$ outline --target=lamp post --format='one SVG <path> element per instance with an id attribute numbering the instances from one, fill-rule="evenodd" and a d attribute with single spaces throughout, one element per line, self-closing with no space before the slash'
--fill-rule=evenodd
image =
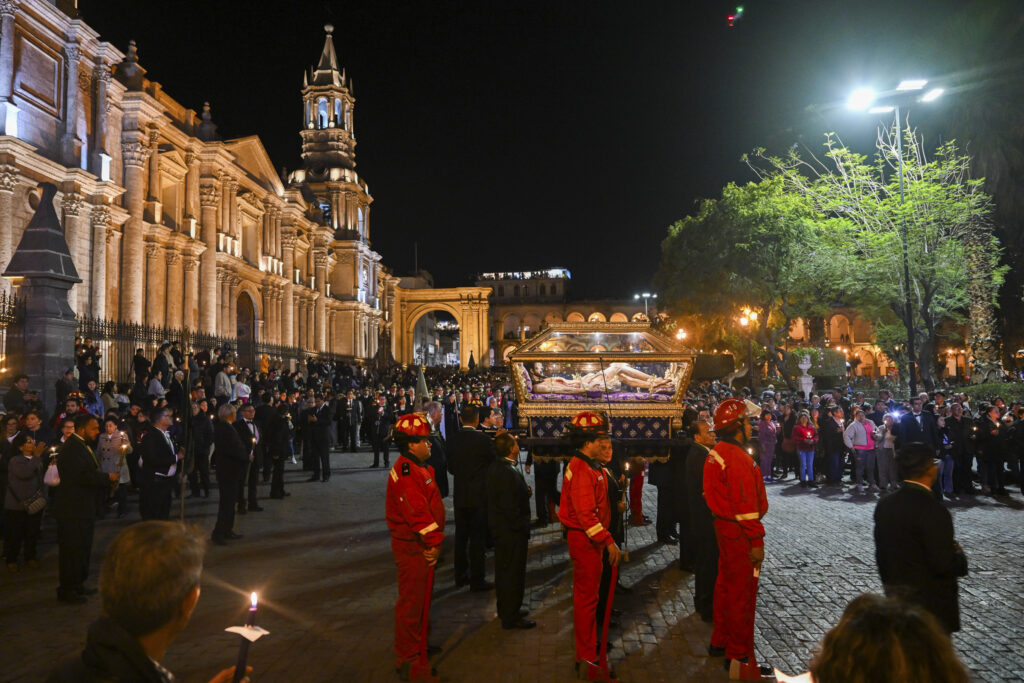
<path id="1" fill-rule="evenodd" d="M 644 300 L 645 308 L 645 316 L 649 322 L 650 318 L 649 319 L 648 303 L 649 299 L 657 299 L 658 295 L 655 293 L 644 292 L 640 293 L 634 294 L 634 300 L 638 300 L 642 298 Z"/>
<path id="2" fill-rule="evenodd" d="M 859 88 L 850 95 L 847 105 L 850 109 L 861 111 L 866 110 L 872 114 L 895 113 L 897 153 L 899 158 L 898 170 L 900 205 L 904 205 L 904 160 L 902 154 L 902 138 L 900 104 L 924 88 L 928 81 L 923 79 L 908 79 L 900 82 L 894 90 L 881 94 L 893 103 L 872 106 L 879 95 L 869 88 Z M 917 364 L 910 285 L 908 246 L 908 229 L 905 220 L 901 220 L 900 234 L 904 277 L 903 288 L 905 313 L 904 320 L 907 332 L 907 347 L 908 355 L 907 369 L 911 397 L 917 394 Z M 931 102 L 938 98 L 944 91 L 940 88 L 932 88 L 917 100 L 924 102 Z"/>
<path id="3" fill-rule="evenodd" d="M 749 330 L 748 339 L 748 387 L 752 398 L 755 390 L 754 383 L 753 344 L 754 326 L 757 320 L 758 316 L 757 312 L 745 307 L 739 320 L 741 326 Z"/>

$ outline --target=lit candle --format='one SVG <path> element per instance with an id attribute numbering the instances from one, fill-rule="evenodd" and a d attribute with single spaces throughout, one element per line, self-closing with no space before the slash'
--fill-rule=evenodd
<path id="1" fill-rule="evenodd" d="M 248 650 L 250 641 L 243 636 L 240 643 L 237 662 L 233 679 L 234 683 L 240 682 L 245 676 L 247 661 Z M 251 592 L 251 604 L 245 626 L 250 627 L 255 625 L 258 604 L 258 600 L 256 592 Z"/>

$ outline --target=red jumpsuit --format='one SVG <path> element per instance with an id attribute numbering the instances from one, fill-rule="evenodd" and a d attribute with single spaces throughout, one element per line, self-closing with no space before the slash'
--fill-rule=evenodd
<path id="1" fill-rule="evenodd" d="M 719 549 L 718 575 L 714 593 L 712 645 L 725 648 L 727 659 L 751 658 L 754 662 L 754 621 L 759 571 L 752 563 L 749 556 L 751 548 L 763 546 L 764 528 L 760 521 L 768 509 L 762 474 L 743 447 L 721 440 L 709 454 L 703 470 L 704 497 L 714 518 L 714 526 Z"/>
<path id="2" fill-rule="evenodd" d="M 430 671 L 418 672 L 419 654 L 426 646 L 423 625 L 428 578 L 431 570 L 423 554 L 426 549 L 439 546 L 444 539 L 445 513 L 443 502 L 435 480 L 433 468 L 402 455 L 389 472 L 386 496 L 386 519 L 391 535 L 391 544 L 397 566 L 399 596 L 395 608 L 395 639 L 396 667 L 407 661 L 412 663 L 411 670 L 413 681 L 419 673 L 425 675 Z"/>
<path id="3" fill-rule="evenodd" d="M 604 473 L 600 464 L 576 452 L 565 471 L 559 509 L 559 519 L 568 529 L 567 538 L 573 565 L 574 588 L 573 592 L 574 626 L 577 661 L 596 662 L 598 658 L 597 637 L 597 609 L 602 571 L 603 550 L 614 543 L 608 528 L 611 522 L 611 505 Z"/>

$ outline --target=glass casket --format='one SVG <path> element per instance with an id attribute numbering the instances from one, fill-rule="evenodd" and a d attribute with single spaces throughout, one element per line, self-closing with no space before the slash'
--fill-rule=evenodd
<path id="1" fill-rule="evenodd" d="M 511 353 L 508 360 L 518 406 L 519 426 L 526 434 L 519 440 L 537 455 L 556 455 L 566 447 L 561 435 L 566 423 L 580 410 L 602 411 L 609 417 L 612 436 L 635 455 L 658 456 L 666 452 L 681 421 L 684 398 L 695 360 L 692 352 L 644 323 L 553 323 Z"/>

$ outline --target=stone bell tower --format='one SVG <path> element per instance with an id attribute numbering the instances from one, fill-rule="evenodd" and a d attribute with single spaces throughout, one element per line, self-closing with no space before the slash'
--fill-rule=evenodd
<path id="1" fill-rule="evenodd" d="M 321 56 L 317 65 L 304 74 L 302 94 L 304 112 L 301 155 L 308 174 L 329 178 L 331 168 L 355 169 L 355 140 L 353 122 L 354 102 L 351 82 L 339 67 L 332 36 L 334 28 L 328 23 L 325 27 L 326 36 Z"/>

